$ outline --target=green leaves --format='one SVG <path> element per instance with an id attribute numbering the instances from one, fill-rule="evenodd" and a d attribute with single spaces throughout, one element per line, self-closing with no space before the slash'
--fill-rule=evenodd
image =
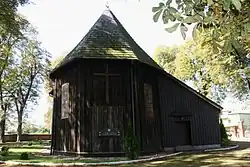
<path id="1" fill-rule="evenodd" d="M 210 6 L 214 4 L 213 0 L 207 0 L 207 4 Z"/>
<path id="2" fill-rule="evenodd" d="M 167 0 L 166 5 L 167 6 L 171 4 L 172 2 L 172 0 Z"/>
<path id="3" fill-rule="evenodd" d="M 192 16 L 187 16 L 183 21 L 183 23 L 196 23 L 198 21 L 197 18 L 198 17 Z"/>
<path id="4" fill-rule="evenodd" d="M 232 0 L 232 3 L 238 11 L 239 10 L 241 9 L 241 4 L 240 0 Z"/>
<path id="5" fill-rule="evenodd" d="M 188 30 L 188 29 L 182 22 L 180 28 L 180 29 L 182 37 L 184 38 L 182 39 L 186 39 L 186 33 Z"/>
<path id="6" fill-rule="evenodd" d="M 165 30 L 170 33 L 174 32 L 178 27 L 180 23 L 176 23 L 171 27 L 165 29 Z"/>
<path id="7" fill-rule="evenodd" d="M 158 7 L 154 7 L 152 8 L 152 12 L 156 12 L 163 8 L 165 6 L 164 3 L 159 3 L 159 6 Z"/>
<path id="8" fill-rule="evenodd" d="M 161 9 L 155 13 L 153 17 L 154 22 L 157 22 L 159 18 L 162 13 L 163 9 Z"/>
<path id="9" fill-rule="evenodd" d="M 227 11 L 230 10 L 231 1 L 229 0 L 223 0 L 223 9 Z"/>
<path id="10" fill-rule="evenodd" d="M 155 23 L 156 22 L 158 21 L 160 16 L 162 13 L 164 6 L 165 6 L 164 3 L 159 3 L 159 6 L 158 7 L 154 7 L 152 8 L 152 12 L 156 13 L 153 15 L 153 19 Z"/>

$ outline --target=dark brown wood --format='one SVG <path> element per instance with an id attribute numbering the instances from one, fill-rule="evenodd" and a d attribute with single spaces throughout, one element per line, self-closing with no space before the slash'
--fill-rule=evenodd
<path id="1" fill-rule="evenodd" d="M 59 73 L 56 81 L 54 109 L 55 115 L 53 115 L 55 121 L 53 134 L 56 142 L 52 142 L 54 147 L 53 152 L 59 152 L 94 155 L 115 154 L 124 152 L 124 141 L 127 129 L 128 122 L 132 121 L 134 132 L 139 142 L 141 153 L 147 153 L 158 152 L 165 147 L 172 147 L 185 144 L 203 144 L 216 143 L 219 136 L 216 137 L 218 130 L 217 128 L 215 133 L 209 130 L 205 132 L 214 134 L 216 136 L 210 136 L 204 133 L 198 128 L 208 116 L 212 123 L 206 124 L 207 128 L 212 129 L 213 125 L 217 126 L 217 115 L 212 113 L 204 115 L 201 111 L 204 109 L 199 105 L 203 105 L 203 101 L 195 95 L 190 93 L 184 88 L 176 84 L 157 70 L 144 64 L 134 61 L 104 60 L 85 60 L 77 62 L 66 70 Z M 69 82 L 70 88 L 70 102 L 69 117 L 61 120 L 61 113 L 62 85 Z M 209 105 L 205 105 L 204 110 L 217 110 Z M 202 134 L 207 137 L 198 137 L 194 134 Z M 185 99 L 190 97 L 190 101 Z"/>
<path id="2" fill-rule="evenodd" d="M 81 150 L 81 143 L 82 145 L 81 140 L 81 110 L 82 112 L 83 108 L 81 108 L 81 98 L 85 98 L 82 96 L 81 95 L 81 89 L 80 85 L 83 85 L 84 83 L 85 82 L 81 82 L 81 76 L 79 71 L 81 71 L 81 67 L 79 63 L 77 64 L 76 79 L 76 121 L 75 125 L 76 135 L 76 152 L 80 152 Z"/>
<path id="3" fill-rule="evenodd" d="M 110 77 L 120 76 L 120 74 L 113 74 L 109 73 L 109 68 L 108 64 L 106 64 L 105 71 L 105 73 L 94 73 L 94 76 L 98 76 L 105 77 L 105 82 L 104 84 L 106 89 L 105 92 L 106 90 L 105 97 L 106 103 L 109 104 L 109 98 L 110 100 L 109 93 L 109 87 L 110 89 L 109 85 L 109 81 Z"/>

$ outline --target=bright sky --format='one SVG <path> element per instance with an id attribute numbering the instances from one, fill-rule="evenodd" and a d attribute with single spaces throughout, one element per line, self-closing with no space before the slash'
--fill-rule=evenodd
<path id="1" fill-rule="evenodd" d="M 102 0 L 33 0 L 34 4 L 28 5 L 19 9 L 20 13 L 26 17 L 34 27 L 36 27 L 39 33 L 39 38 L 45 48 L 51 53 L 53 58 L 61 55 L 65 55 L 76 46 L 76 45 L 84 36 L 106 8 L 106 1 Z M 110 8 L 125 28 L 139 45 L 150 55 L 152 55 L 156 47 L 160 45 L 166 45 L 181 44 L 185 42 L 178 31 L 174 33 L 170 34 L 164 31 L 164 25 L 161 23 L 154 23 L 152 19 L 153 14 L 151 10 L 154 5 L 157 5 L 158 1 L 148 0 L 109 0 L 109 4 Z M 30 115 L 36 124 L 42 125 L 44 120 L 44 114 L 47 110 L 48 106 L 45 91 L 39 101 L 38 106 Z M 192 35 L 189 32 L 188 38 Z"/>

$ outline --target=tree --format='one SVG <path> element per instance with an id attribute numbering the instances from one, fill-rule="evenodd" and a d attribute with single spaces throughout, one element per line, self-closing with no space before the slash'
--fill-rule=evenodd
<path id="1" fill-rule="evenodd" d="M 1 116 L 0 123 L 0 142 L 3 142 L 3 138 L 5 127 L 5 123 L 8 110 L 11 106 L 11 93 L 13 90 L 13 86 L 12 81 L 14 81 L 13 74 L 13 70 L 15 67 L 14 63 L 15 59 L 15 54 L 20 48 L 21 41 L 25 39 L 22 35 L 13 34 L 7 31 L 3 31 L 1 28 L 0 33 L 0 56 L 1 54 L 0 63 L 0 112 Z M 26 27 L 28 22 L 19 22 L 20 25 L 23 31 Z"/>
<path id="2" fill-rule="evenodd" d="M 155 60 L 167 71 L 181 80 L 185 82 L 191 82 L 193 86 L 197 91 L 219 103 L 225 98 L 227 92 L 229 93 L 233 93 L 236 97 L 241 98 L 248 93 L 248 87 L 243 75 L 249 75 L 248 67 L 249 63 L 247 60 L 237 63 L 237 54 L 215 54 L 212 50 L 213 45 L 209 44 L 203 45 L 206 40 L 211 40 L 204 34 L 200 34 L 198 40 L 194 41 L 190 41 L 183 45 L 179 47 L 167 48 L 162 47 L 157 49 L 154 56 Z"/>
<path id="3" fill-rule="evenodd" d="M 163 23 L 166 24 L 172 22 L 173 26 L 166 28 L 166 31 L 171 33 L 175 31 L 179 28 L 184 39 L 189 26 L 187 25 L 194 24 L 193 33 L 193 39 L 199 42 L 201 49 L 206 49 L 210 53 L 206 56 L 220 63 L 230 65 L 223 69 L 219 69 L 220 65 L 217 65 L 214 71 L 218 73 L 212 73 L 215 75 L 224 70 L 223 74 L 233 76 L 235 82 L 232 84 L 229 83 L 231 91 L 237 92 L 238 97 L 242 94 L 249 93 L 250 83 L 249 69 L 250 41 L 250 1 L 246 0 L 225 0 L 221 1 L 213 0 L 174 0 L 176 1 L 168 0 L 166 3 L 160 2 L 158 6 L 151 9 L 154 13 L 153 19 L 156 23 L 161 16 Z M 224 74 L 228 71 L 233 71 L 236 73 Z M 207 80 L 212 77 L 215 76 L 208 76 Z M 198 34 L 203 34 L 202 36 Z"/>
<path id="4" fill-rule="evenodd" d="M 152 12 L 154 12 L 153 21 L 157 22 L 161 16 L 163 23 L 166 24 L 170 22 L 174 23 L 173 27 L 166 28 L 166 31 L 171 32 L 169 33 L 176 31 L 178 27 L 180 27 L 180 31 L 184 39 L 186 37 L 186 33 L 188 29 L 188 24 L 195 24 L 194 29 L 194 36 L 196 30 L 200 30 L 202 28 L 206 28 L 208 27 L 213 29 L 215 34 L 219 35 L 220 37 L 225 35 L 226 31 L 231 35 L 235 35 L 229 39 L 231 39 L 234 37 L 242 36 L 248 34 L 249 36 L 250 24 L 249 16 L 250 8 L 250 2 L 247 0 L 225 0 L 221 1 L 215 0 L 167 0 L 166 3 L 160 2 L 158 6 L 152 8 Z M 229 33 L 228 30 L 233 30 Z M 244 33 L 242 34 L 237 33 L 239 32 Z M 236 24 L 238 27 L 236 28 Z"/>
<path id="5" fill-rule="evenodd" d="M 27 39 L 27 43 L 23 49 L 20 57 L 17 64 L 15 73 L 16 75 L 16 81 L 17 81 L 16 85 L 15 90 L 12 95 L 13 95 L 18 120 L 17 135 L 17 141 L 20 141 L 20 137 L 22 133 L 22 127 L 24 112 L 27 111 L 27 105 L 30 103 L 36 103 L 39 96 L 39 93 L 41 89 L 41 85 L 48 73 L 49 53 L 45 50 L 41 48 L 41 44 L 36 40 L 36 34 L 33 29 L 33 36 Z"/>
<path id="6" fill-rule="evenodd" d="M 29 0 L 1 0 L 0 3 L 0 32 L 8 33 L 13 35 L 14 36 L 18 36 L 23 33 L 21 33 L 21 29 L 20 21 L 23 22 L 23 21 L 25 22 L 27 21 L 23 19 L 18 15 L 17 10 L 18 7 L 26 4 L 29 3 Z"/>

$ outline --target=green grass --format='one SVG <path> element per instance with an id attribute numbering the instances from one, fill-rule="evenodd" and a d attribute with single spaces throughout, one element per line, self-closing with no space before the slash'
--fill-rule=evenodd
<path id="1" fill-rule="evenodd" d="M 223 152 L 208 153 L 190 154 L 182 155 L 171 157 L 161 160 L 151 162 L 135 164 L 120 165 L 119 167 L 177 167 L 181 167 L 185 166 L 192 167 L 208 167 L 231 166 L 235 167 L 242 166 L 250 166 L 250 142 L 245 146 L 241 145 L 241 150 L 235 150 Z M 0 160 L 5 161 L 27 162 L 38 163 L 42 162 L 53 163 L 71 163 L 86 162 L 84 163 L 93 162 L 106 162 L 117 161 L 128 160 L 124 157 L 119 158 L 88 158 L 73 160 L 68 159 L 64 159 L 59 156 L 43 156 L 38 154 L 44 149 L 30 148 L 26 148 L 19 147 L 21 148 L 10 148 L 9 156 L 0 156 Z M 21 160 L 19 159 L 22 152 L 26 152 L 29 153 L 29 160 Z"/>
<path id="2" fill-rule="evenodd" d="M 249 166 L 250 167 L 250 157 L 248 158 L 241 157 L 229 152 L 230 153 L 224 152 L 220 152 L 216 153 L 207 153 L 195 154 L 185 155 L 175 156 L 167 159 L 150 162 L 145 163 L 133 164 L 122 165 L 118 167 L 169 167 L 186 167 L 184 166 L 193 167 L 217 167 L 226 166 L 239 167 L 243 166 L 245 167 Z"/>
<path id="3" fill-rule="evenodd" d="M 71 160 L 73 159 L 63 158 L 59 156 L 58 157 L 56 156 L 44 155 L 38 154 L 45 149 L 27 148 L 23 148 L 19 147 L 21 148 L 10 148 L 9 150 L 9 154 L 6 156 L 1 156 L 0 154 L 0 161 L 7 161 L 26 162 L 39 163 L 43 162 L 52 163 L 74 163 L 85 162 L 83 163 L 92 162 L 109 162 L 125 160 L 127 159 L 124 157 L 105 158 L 86 158 Z M 27 152 L 29 155 L 29 160 L 20 160 L 20 156 L 22 152 Z"/>
<path id="4" fill-rule="evenodd" d="M 19 153 L 25 152 L 32 153 L 38 153 L 42 151 L 43 150 L 45 149 L 34 148 L 30 147 L 32 148 L 24 148 L 20 147 L 18 148 L 10 148 L 9 150 L 10 152 Z"/>
<path id="5" fill-rule="evenodd" d="M 52 163 L 72 163 L 85 162 L 83 163 L 92 162 L 109 162 L 116 161 L 125 160 L 125 158 L 111 158 L 107 159 L 93 158 L 80 159 L 74 160 L 69 160 L 60 158 L 56 158 L 52 156 L 44 156 L 33 154 L 30 151 L 29 156 L 29 160 L 20 160 L 20 154 L 22 153 L 16 152 L 10 152 L 8 156 L 0 156 L 0 160 L 3 161 L 9 161 L 24 162 L 41 163 L 41 162 Z"/>

